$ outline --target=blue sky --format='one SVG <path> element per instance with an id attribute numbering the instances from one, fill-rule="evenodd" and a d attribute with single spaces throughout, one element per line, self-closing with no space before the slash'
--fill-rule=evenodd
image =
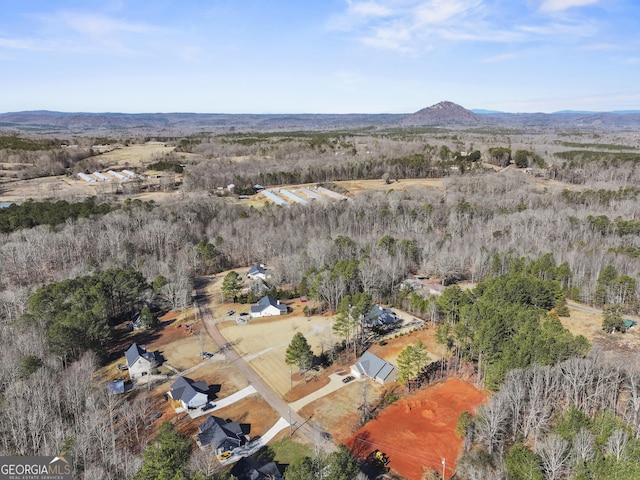
<path id="1" fill-rule="evenodd" d="M 63 111 L 106 112 L 335 113 L 408 113 L 447 99 L 466 107 L 518 112 L 573 110 L 615 110 L 640 109 L 640 0 L 335 0 L 113 0 L 0 0 L 0 112 L 43 109 Z"/>

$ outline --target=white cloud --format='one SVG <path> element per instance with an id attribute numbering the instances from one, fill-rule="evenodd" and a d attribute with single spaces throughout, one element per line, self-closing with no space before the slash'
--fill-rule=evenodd
<path id="1" fill-rule="evenodd" d="M 49 18 L 49 21 L 55 24 L 59 24 L 74 31 L 92 36 L 102 37 L 122 33 L 149 33 L 157 30 L 149 25 L 141 23 L 129 22 L 102 14 L 71 12 L 61 12 Z"/>
<path id="2" fill-rule="evenodd" d="M 498 63 L 511 60 L 518 58 L 520 56 L 514 53 L 504 53 L 506 54 L 493 55 L 495 56 L 488 57 L 481 60 L 482 63 Z"/>
<path id="3" fill-rule="evenodd" d="M 519 31 L 542 39 L 551 38 L 566 40 L 577 38 L 586 38 L 595 36 L 598 30 L 597 26 L 592 22 L 584 22 L 579 23 L 559 22 L 553 22 L 544 24 L 522 25 L 518 27 Z"/>
<path id="4" fill-rule="evenodd" d="M 522 6 L 516 6 L 491 0 L 346 0 L 346 7 L 341 14 L 332 18 L 331 28 L 350 32 L 359 42 L 372 47 L 403 52 L 420 52 L 453 42 L 515 43 L 540 41 L 544 43 L 557 42 L 565 43 L 595 36 L 601 27 L 599 19 L 578 19 L 540 17 L 534 9 L 524 10 Z M 583 6 L 596 3 L 601 0 L 543 0 L 540 9 L 548 12 L 560 12 L 571 7 Z"/>
<path id="5" fill-rule="evenodd" d="M 582 7 L 599 3 L 600 0 L 543 0 L 540 9 L 545 12 L 557 12 L 566 10 L 570 8 L 577 7 Z"/>
<path id="6" fill-rule="evenodd" d="M 432 0 L 427 2 L 423 2 L 415 8 L 416 22 L 419 25 L 434 25 L 446 23 L 457 18 L 465 17 L 471 12 L 480 6 L 482 2 L 478 1 L 452 0 Z"/>
<path id="7" fill-rule="evenodd" d="M 331 27 L 355 32 L 363 44 L 380 48 L 408 52 L 429 48 L 431 41 L 446 34 L 439 30 L 464 29 L 461 25 L 471 14 L 476 13 L 483 4 L 482 0 L 381 0 L 374 2 L 369 1 L 347 0 L 347 10 L 341 15 L 332 19 Z"/>
<path id="8" fill-rule="evenodd" d="M 39 49 L 33 41 L 25 39 L 11 38 L 0 38 L 0 48 L 16 50 L 34 50 Z"/>
<path id="9" fill-rule="evenodd" d="M 32 18 L 40 22 L 39 28 L 33 27 L 33 33 L 34 37 L 30 40 L 21 40 L 32 46 L 31 50 L 50 50 L 58 52 L 123 54 L 128 55 L 135 54 L 143 48 L 145 38 L 154 41 L 151 36 L 168 30 L 140 22 L 134 22 L 101 13 L 92 13 L 73 11 L 59 11 L 49 14 L 32 15 Z"/>
<path id="10" fill-rule="evenodd" d="M 357 2 L 349 1 L 349 12 L 354 15 L 358 16 L 367 17 L 385 17 L 390 15 L 394 12 L 391 8 L 380 3 L 374 2 Z"/>

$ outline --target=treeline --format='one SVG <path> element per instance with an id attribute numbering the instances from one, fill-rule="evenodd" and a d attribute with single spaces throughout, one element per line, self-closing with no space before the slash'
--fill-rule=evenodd
<path id="1" fill-rule="evenodd" d="M 26 299 L 36 286 L 113 267 L 138 269 L 149 282 L 161 274 L 168 282 L 162 293 L 170 304 L 180 309 L 190 290 L 190 278 L 199 271 L 207 273 L 259 263 L 270 263 L 278 282 L 298 286 L 307 273 L 315 270 L 314 278 L 307 278 L 307 289 L 315 284 L 331 286 L 334 281 L 347 291 L 353 277 L 377 301 L 394 298 L 403 275 L 419 273 L 446 284 L 462 280 L 481 281 L 487 277 L 508 272 L 508 260 L 494 259 L 496 253 L 511 252 L 510 257 L 536 257 L 552 249 L 559 264 L 566 263 L 572 275 L 567 281 L 567 290 L 573 299 L 595 304 L 599 273 L 610 264 L 617 271 L 616 277 L 627 275 L 636 278 L 640 262 L 625 251 L 634 235 L 619 236 L 610 230 L 598 231 L 586 217 L 633 218 L 637 205 L 633 199 L 618 200 L 594 210 L 583 205 L 567 204 L 561 196 L 538 190 L 529 176 L 499 175 L 452 177 L 443 182 L 443 190 L 418 188 L 359 194 L 347 202 L 333 202 L 303 206 L 253 208 L 216 198 L 186 199 L 166 206 L 133 202 L 109 213 L 60 225 L 53 231 L 45 225 L 0 235 L 0 315 L 15 319 L 24 311 Z M 338 261 L 357 260 L 357 276 L 351 277 L 351 266 L 341 272 L 332 272 Z M 638 296 L 637 288 L 624 294 L 631 310 Z M 340 301 L 326 299 L 334 308 Z"/>
<path id="2" fill-rule="evenodd" d="M 98 204 L 95 197 L 88 197 L 83 202 L 70 203 L 64 200 L 53 202 L 46 201 L 42 202 L 36 202 L 32 200 L 28 200 L 20 204 L 13 203 L 7 207 L 0 209 L 0 233 L 8 233 L 25 228 L 30 228 L 40 225 L 54 226 L 63 223 L 68 219 L 86 218 L 92 215 L 99 215 L 108 213 L 113 207 L 107 203 Z"/>
<path id="3" fill-rule="evenodd" d="M 556 157 L 561 159 L 570 161 L 570 167 L 575 168 L 583 166 L 587 163 L 597 162 L 602 166 L 610 165 L 615 166 L 625 163 L 630 163 L 634 164 L 640 161 L 640 154 L 628 152 L 615 152 L 584 150 L 571 150 L 554 153 Z"/>
<path id="4" fill-rule="evenodd" d="M 330 181 L 374 180 L 386 177 L 390 179 L 415 178 L 438 178 L 451 175 L 454 171 L 458 173 L 483 171 L 480 164 L 469 160 L 465 157 L 445 160 L 433 159 L 427 154 L 418 153 L 405 157 L 353 160 L 335 159 L 322 163 L 303 166 L 298 165 L 284 170 L 280 165 L 277 170 L 268 165 L 259 170 L 254 164 L 251 168 L 243 168 L 232 174 L 220 169 L 217 162 L 209 163 L 205 162 L 195 165 L 190 165 L 186 172 L 185 187 L 190 190 L 210 190 L 217 186 L 224 186 L 231 183 L 242 188 L 256 184 L 267 186 L 290 184 L 319 183 Z M 255 172 L 249 174 L 247 170 Z"/>
<path id="5" fill-rule="evenodd" d="M 29 138 L 13 135 L 2 135 L 0 138 L 0 150 L 20 150 L 29 151 L 46 150 L 56 148 L 60 148 L 65 142 L 57 139 L 37 138 Z"/>
<path id="6" fill-rule="evenodd" d="M 568 277 L 572 274 L 564 268 L 557 269 L 549 255 L 528 264 L 521 260 L 512 262 L 508 272 L 480 283 L 472 291 L 465 291 L 456 286 L 447 288 L 437 300 L 437 305 L 444 318 L 437 331 L 438 341 L 453 350 L 456 361 L 471 360 L 476 364 L 479 378 L 489 388 L 496 390 L 511 368 L 524 368 L 533 364 L 552 365 L 572 357 L 586 355 L 590 347 L 588 340 L 581 336 L 575 337 L 563 327 L 557 315 L 549 312 L 555 307 L 563 305 Z"/>
<path id="7" fill-rule="evenodd" d="M 87 350 L 91 350 L 97 354 L 104 356 L 112 338 L 112 327 L 123 320 L 131 317 L 150 288 L 144 278 L 139 272 L 132 270 L 109 269 L 93 275 L 78 277 L 46 285 L 38 290 L 30 297 L 28 313 L 19 322 L 40 322 L 44 324 L 47 343 L 51 351 L 61 357 L 64 362 L 77 359 Z"/>
<path id="8" fill-rule="evenodd" d="M 630 200 L 636 200 L 640 192 L 640 188 L 633 186 L 625 186 L 616 190 L 602 189 L 595 190 L 593 189 L 580 190 L 582 191 L 565 189 L 562 192 L 562 196 L 568 203 L 598 206 L 609 206 L 613 201 Z"/>
<path id="9" fill-rule="evenodd" d="M 466 431 L 464 452 L 458 463 L 458 472 L 462 478 L 470 480 L 498 479 L 521 480 L 565 479 L 627 479 L 640 478 L 640 372 L 635 364 L 608 360 L 595 354 L 588 357 L 570 359 L 553 366 L 535 366 L 510 372 L 501 387 L 479 411 L 473 422 L 465 421 L 461 428 Z"/>

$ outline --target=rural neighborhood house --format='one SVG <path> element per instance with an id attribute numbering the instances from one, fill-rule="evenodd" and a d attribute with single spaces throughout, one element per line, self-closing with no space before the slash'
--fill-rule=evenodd
<path id="1" fill-rule="evenodd" d="M 383 385 L 387 383 L 395 381 L 397 377 L 397 371 L 396 367 L 368 351 L 365 352 L 357 363 L 351 367 L 351 373 L 358 379 L 365 377 L 372 379 Z"/>
<path id="2" fill-rule="evenodd" d="M 269 275 L 266 268 L 265 268 L 264 264 L 259 264 L 251 267 L 247 273 L 247 277 L 250 279 L 255 280 L 259 279 L 264 281 Z"/>
<path id="3" fill-rule="evenodd" d="M 266 296 L 259 300 L 257 305 L 251 307 L 250 311 L 250 315 L 252 318 L 270 316 L 279 315 L 283 315 L 287 313 L 288 309 L 287 305 L 281 304 L 279 300 L 276 300 L 270 296 Z"/>
<path id="4" fill-rule="evenodd" d="M 125 353 L 126 361 L 130 377 L 133 380 L 145 375 L 150 374 L 151 370 L 157 366 L 157 360 L 155 354 L 152 352 L 147 352 L 144 346 L 141 346 L 134 342 Z"/>
<path id="5" fill-rule="evenodd" d="M 200 381 L 196 382 L 189 378 L 180 376 L 172 385 L 171 389 L 168 393 L 172 400 L 172 403 L 177 412 L 192 409 L 200 408 L 207 404 L 209 387 L 205 381 Z"/>
<path id="6" fill-rule="evenodd" d="M 202 449 L 212 449 L 216 455 L 220 455 L 225 452 L 230 451 L 245 444 L 249 439 L 248 435 L 245 435 L 239 423 L 234 421 L 228 421 L 212 415 L 205 420 L 199 427 L 200 433 L 196 435 L 196 439 L 198 446 Z"/>

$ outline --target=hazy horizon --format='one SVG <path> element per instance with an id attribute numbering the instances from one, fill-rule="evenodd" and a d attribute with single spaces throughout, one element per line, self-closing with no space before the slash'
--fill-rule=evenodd
<path id="1" fill-rule="evenodd" d="M 613 111 L 640 109 L 640 54 L 640 4 L 632 0 L 533 0 L 521 3 L 502 0 L 331 0 L 306 2 L 245 0 L 206 2 L 123 2 L 108 0 L 41 2 L 4 1 L 0 28 L 0 86 L 6 94 L 0 102 L 0 111 L 116 112 L 120 113 L 163 112 L 278 114 L 411 113 L 446 99 L 469 108 L 506 112 Z"/>

